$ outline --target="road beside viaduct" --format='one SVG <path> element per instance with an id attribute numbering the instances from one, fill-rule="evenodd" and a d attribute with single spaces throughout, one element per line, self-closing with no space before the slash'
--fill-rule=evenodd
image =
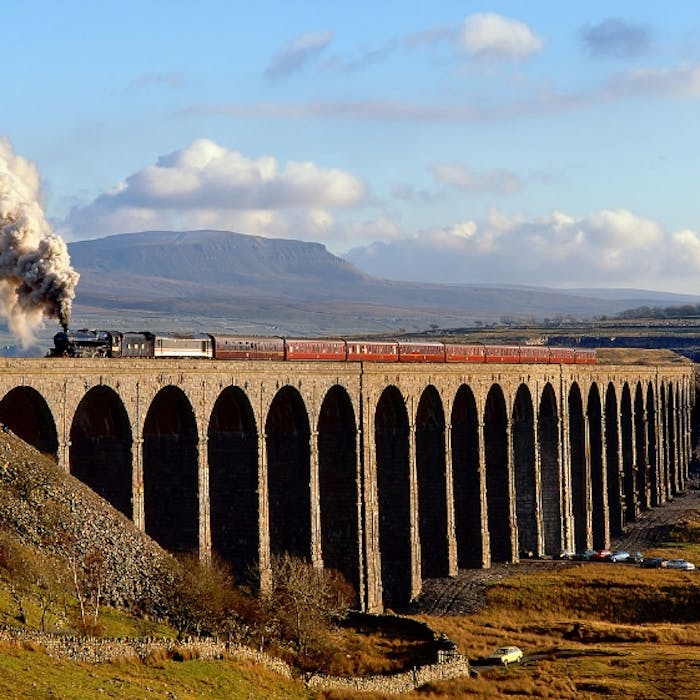
<path id="1" fill-rule="evenodd" d="M 488 567 L 494 562 L 516 562 L 521 556 L 557 557 L 562 551 L 604 547 L 645 509 L 661 506 L 685 489 L 691 453 L 691 426 L 695 392 L 695 367 L 684 363 L 625 365 L 477 365 L 250 362 L 138 360 L 1 359 L 0 365 L 0 422 L 90 486 L 168 550 L 220 554 L 241 577 L 252 576 L 265 586 L 274 555 L 288 552 L 342 572 L 356 588 L 359 605 L 370 612 L 403 605 L 419 594 L 424 578 L 455 574 L 459 568 Z"/>

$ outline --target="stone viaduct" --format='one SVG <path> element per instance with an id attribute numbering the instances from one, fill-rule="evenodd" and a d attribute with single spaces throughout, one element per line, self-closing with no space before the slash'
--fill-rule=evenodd
<path id="1" fill-rule="evenodd" d="M 696 398 L 694 366 L 684 363 L 624 365 L 453 365 L 143 360 L 0 359 L 0 421 L 97 492 L 170 551 L 218 552 L 241 577 L 251 576 L 264 586 L 275 554 L 288 552 L 342 572 L 354 585 L 361 608 L 372 611 L 404 605 L 419 593 L 423 578 L 455 574 L 459 568 L 488 567 L 494 562 L 517 562 L 521 556 L 558 556 L 562 551 L 604 547 L 645 509 L 661 506 L 685 488 L 691 452 L 691 410 Z"/>

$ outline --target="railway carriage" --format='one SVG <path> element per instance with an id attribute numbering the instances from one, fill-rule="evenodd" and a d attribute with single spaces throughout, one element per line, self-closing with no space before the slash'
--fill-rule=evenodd
<path id="1" fill-rule="evenodd" d="M 521 346 L 519 349 L 519 361 L 522 363 L 549 363 L 551 349 L 547 346 L 531 345 L 533 346 Z"/>
<path id="2" fill-rule="evenodd" d="M 285 339 L 285 360 L 312 360 L 335 361 L 346 361 L 347 357 L 346 342 L 341 339 Z"/>
<path id="3" fill-rule="evenodd" d="M 589 348 L 575 348 L 575 360 L 576 364 L 597 364 L 597 354 L 595 349 Z"/>
<path id="4" fill-rule="evenodd" d="M 398 349 L 398 343 L 391 341 L 375 341 L 353 340 L 347 342 L 347 361 L 355 362 L 359 361 L 378 362 L 399 362 Z"/>
<path id="5" fill-rule="evenodd" d="M 576 364 L 576 352 L 574 348 L 566 347 L 552 347 L 550 350 L 550 362 L 558 364 Z"/>
<path id="6" fill-rule="evenodd" d="M 445 344 L 445 361 L 449 363 L 454 362 L 483 363 L 486 361 L 486 347 L 482 344 Z"/>
<path id="7" fill-rule="evenodd" d="M 212 335 L 214 346 L 214 355 L 216 359 L 227 360 L 276 360 L 281 361 L 285 359 L 285 343 L 282 337 L 240 337 L 224 335 Z"/>
<path id="8" fill-rule="evenodd" d="M 159 358 L 213 358 L 213 341 L 210 335 L 200 333 L 194 334 L 148 334 L 144 334 L 152 337 L 153 351 L 152 357 Z"/>
<path id="9" fill-rule="evenodd" d="M 145 333 L 127 332 L 122 335 L 121 344 L 120 356 L 125 357 L 140 357 L 149 358 L 153 357 L 153 334 Z"/>
<path id="10" fill-rule="evenodd" d="M 440 342 L 410 342 L 401 341 L 397 342 L 399 362 L 428 362 L 445 363 L 445 344 Z"/>
<path id="11" fill-rule="evenodd" d="M 486 357 L 485 358 L 487 363 L 520 363 L 520 346 L 502 345 L 504 346 L 487 345 L 485 353 Z"/>

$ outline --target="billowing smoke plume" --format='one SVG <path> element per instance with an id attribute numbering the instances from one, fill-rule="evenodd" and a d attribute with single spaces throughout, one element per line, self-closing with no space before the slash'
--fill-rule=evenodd
<path id="1" fill-rule="evenodd" d="M 13 152 L 12 146 L 6 139 L 0 138 L 0 311 L 7 317 L 9 328 L 25 346 L 33 344 L 35 330 L 45 317 L 57 319 L 67 329 L 79 274 L 71 266 L 66 244 L 49 226 L 39 203 L 39 176 L 35 166 Z"/>

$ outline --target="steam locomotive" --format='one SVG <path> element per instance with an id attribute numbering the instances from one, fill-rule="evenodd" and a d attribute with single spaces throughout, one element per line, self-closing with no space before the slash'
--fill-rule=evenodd
<path id="1" fill-rule="evenodd" d="M 293 338 L 279 337 L 238 336 L 197 333 L 192 334 L 178 333 L 126 332 L 82 329 L 75 331 L 63 331 L 54 335 L 54 347 L 49 350 L 47 357 L 158 358 L 198 358 L 224 360 L 329 361 L 352 362 L 453 363 L 503 363 L 596 364 L 596 350 L 568 347 L 468 344 L 455 344 L 436 341 L 400 341 Z"/>

